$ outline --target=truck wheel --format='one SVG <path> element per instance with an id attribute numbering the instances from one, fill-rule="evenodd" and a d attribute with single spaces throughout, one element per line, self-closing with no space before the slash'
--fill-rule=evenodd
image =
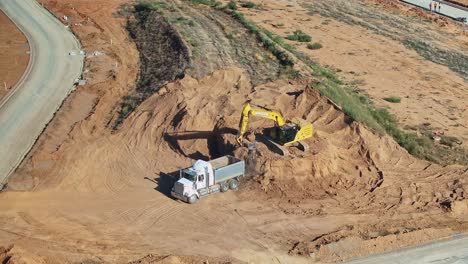
<path id="1" fill-rule="evenodd" d="M 193 195 L 189 197 L 188 202 L 189 204 L 193 204 L 197 202 L 198 201 L 198 197 L 195 195 Z"/>
<path id="2" fill-rule="evenodd" d="M 229 188 L 232 190 L 236 190 L 239 186 L 239 181 L 235 179 L 231 179 L 229 183 Z"/>
<path id="3" fill-rule="evenodd" d="M 229 186 L 227 182 L 224 182 L 220 184 L 220 188 L 221 192 L 225 192 L 229 190 Z"/>

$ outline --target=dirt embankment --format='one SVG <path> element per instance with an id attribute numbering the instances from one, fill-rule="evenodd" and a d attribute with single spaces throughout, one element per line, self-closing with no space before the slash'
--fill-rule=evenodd
<path id="1" fill-rule="evenodd" d="M 260 47 L 253 36 L 247 33 L 240 24 L 224 12 L 212 9 L 201 8 L 178 1 L 168 1 L 163 3 L 156 1 L 153 7 L 142 5 L 127 5 L 121 8 L 127 10 L 120 13 L 128 19 L 127 28 L 135 42 L 140 53 L 141 65 L 136 89 L 123 98 L 119 115 L 116 119 L 114 128 L 118 128 L 124 120 L 137 106 L 167 83 L 183 77 L 185 73 L 197 78 L 202 78 L 216 70 L 231 66 L 238 65 L 246 70 L 255 84 L 266 82 L 288 74 L 293 71 L 285 66 L 281 66 L 274 56 Z M 159 27 L 153 27 L 156 23 Z"/>
<path id="2" fill-rule="evenodd" d="M 165 261 L 158 256 L 177 255 L 215 257 L 223 261 L 226 256 L 257 263 L 306 263 L 312 261 L 332 261 L 389 250 L 467 230 L 466 191 L 468 168 L 461 166 L 443 167 L 413 158 L 389 137 L 377 135 L 351 119 L 314 89 L 314 82 L 283 80 L 254 82 L 268 66 L 259 67 L 258 75 L 251 73 L 259 59 L 252 59 L 236 68 L 237 61 L 225 62 L 225 47 L 240 47 L 209 44 L 207 48 L 220 47 L 218 57 L 210 56 L 207 63 L 192 56 L 193 73 L 200 73 L 204 78 L 195 78 L 187 74 L 180 80 L 168 84 L 147 99 L 131 113 L 118 131 L 112 133 L 106 127 L 122 97 L 133 90 L 138 70 L 138 54 L 124 32 L 125 20 L 113 15 L 123 1 L 99 2 L 92 6 L 88 1 L 50 2 L 48 6 L 59 16 L 68 15 L 77 25 L 73 26 L 88 51 L 98 50 L 105 54 L 88 58 L 87 64 L 90 84 L 80 89 L 70 98 L 41 138 L 32 155 L 12 178 L 7 192 L 0 193 L 0 245 L 13 243 L 26 252 L 33 250 L 50 262 L 73 262 L 124 263 L 154 253 L 140 261 Z M 314 124 L 316 133 L 309 143 L 312 152 L 304 153 L 291 149 L 292 157 L 280 157 L 259 140 L 254 168 L 257 175 L 239 191 L 210 195 L 193 206 L 168 198 L 170 174 L 180 166 L 188 166 L 196 158 L 213 158 L 227 153 L 246 158 L 247 150 L 236 145 L 235 136 L 242 104 L 248 99 L 263 106 L 281 111 L 288 118 L 301 117 Z M 205 19 L 213 16 L 204 15 L 197 18 L 205 22 L 206 34 L 215 31 L 222 41 L 231 39 L 219 20 Z M 252 135 L 273 124 L 265 120 L 252 118 L 249 127 Z M 189 5 L 186 10 L 200 14 L 211 14 L 206 8 Z M 72 115 L 84 102 L 92 102 L 84 115 Z M 211 73 L 205 72 L 203 65 L 225 67 Z M 195 263 L 205 257 L 187 257 Z M 246 32 L 239 29 L 242 39 L 248 39 Z M 186 257 L 172 257 L 181 263 Z M 260 56 L 266 58 L 269 54 L 263 50 Z M 183 2 L 177 2 L 176 7 L 184 7 Z M 236 49 L 234 54 L 245 49 Z"/>
<path id="3" fill-rule="evenodd" d="M 119 113 L 114 122 L 113 128 L 117 129 L 125 119 L 137 106 L 167 83 L 183 77 L 190 62 L 189 51 L 179 34 L 158 12 L 145 8 L 140 5 L 135 12 L 135 16 L 128 19 L 127 28 L 131 36 L 137 45 L 140 55 L 140 64 L 139 79 L 137 83 L 136 88 L 123 98 Z"/>
<path id="4" fill-rule="evenodd" d="M 462 6 L 466 8 L 468 8 L 468 1 L 466 0 L 445 0 L 445 2 L 448 2 L 456 4 Z"/>
<path id="5" fill-rule="evenodd" d="M 224 264 L 241 263 L 239 262 L 234 262 L 228 259 L 214 258 L 203 257 L 189 256 L 163 256 L 153 255 L 149 255 L 144 257 L 138 260 L 133 261 L 128 264 L 154 264 L 158 263 L 163 264 L 205 264 L 209 263 L 216 264 Z"/>
<path id="6" fill-rule="evenodd" d="M 333 68 L 351 86 L 368 95 L 377 106 L 388 108 L 398 119 L 402 127 L 412 132 L 421 133 L 421 126 L 427 125 L 434 129 L 438 128 L 447 135 L 457 137 L 463 146 L 468 140 L 467 106 L 468 96 L 465 87 L 467 83 L 466 79 L 467 45 L 467 37 L 460 26 L 451 22 L 444 27 L 440 27 L 417 16 L 408 15 L 403 13 L 408 7 L 399 3 L 393 3 L 396 12 L 381 7 L 381 3 L 377 6 L 366 4 L 361 1 L 325 1 L 301 1 L 297 4 L 278 1 L 254 1 L 262 8 L 238 8 L 252 21 L 281 37 L 285 38 L 294 31 L 299 29 L 312 37 L 312 42 L 319 42 L 323 47 L 317 50 L 308 49 L 307 44 L 286 40 L 284 41 L 323 65 Z M 401 103 L 391 103 L 384 99 L 393 96 L 401 98 Z"/>
<path id="7" fill-rule="evenodd" d="M 13 241 L 23 247 L 39 247 L 47 256 L 60 251 L 62 257 L 77 259 L 91 255 L 100 256 L 102 261 L 111 261 L 150 252 L 189 255 L 198 254 L 216 257 L 231 255 L 245 261 L 258 259 L 269 262 L 268 256 L 290 261 L 297 255 L 323 261 L 332 261 L 394 248 L 466 230 L 467 220 L 461 206 L 466 200 L 467 168 L 460 166 L 442 167 L 413 158 L 390 138 L 376 135 L 351 120 L 307 83 L 280 80 L 253 87 L 243 69 L 231 68 L 215 72 L 199 81 L 189 77 L 168 85 L 143 103 L 115 134 L 88 141 L 86 145 L 69 145 L 63 165 L 50 172 L 55 181 L 42 186 L 40 191 L 23 193 L 9 192 L 3 194 L 0 208 L 2 224 L 10 233 L 2 233 L 0 242 Z M 308 142 L 312 151 L 304 154 L 292 149 L 293 157 L 280 157 L 259 141 L 257 151 L 257 177 L 237 193 L 218 194 L 205 198 L 194 206 L 177 202 L 166 196 L 168 189 L 166 173 L 175 171 L 178 165 L 187 165 L 196 157 L 208 158 L 231 153 L 244 158 L 248 150 L 235 146 L 235 134 L 241 105 L 247 98 L 273 109 L 281 109 L 288 118 L 298 116 L 314 123 L 316 131 L 314 139 Z M 262 119 L 252 119 L 250 131 L 258 131 L 273 124 Z M 71 245 L 81 240 L 82 250 L 78 251 Z M 73 207 L 69 207 L 69 201 L 79 198 L 80 203 Z M 30 240 L 18 239 L 17 234 L 28 236 Z M 206 244 L 202 247 L 193 246 L 200 241 Z M 49 206 L 53 206 L 55 214 L 51 216 Z M 236 231 L 226 234 L 234 225 Z M 70 230 L 64 238 L 64 229 Z M 41 236 L 41 245 L 35 242 Z"/>
<path id="8" fill-rule="evenodd" d="M 29 47 L 28 42 L 25 36 L 7 16 L 0 10 L 0 101 L 13 87 L 21 77 L 25 71 L 29 61 Z"/>
<path id="9" fill-rule="evenodd" d="M 111 132 L 105 127 L 111 123 L 112 117 L 117 114 L 117 107 L 122 97 L 135 87 L 135 82 L 139 68 L 138 52 L 134 44 L 129 37 L 125 28 L 126 20 L 115 16 L 114 12 L 126 1 L 122 0 L 104 1 L 90 5 L 84 1 L 61 1 L 52 0 L 43 2 L 45 6 L 73 30 L 80 40 L 86 53 L 87 53 L 83 77 L 87 80 L 87 85 L 79 88 L 66 99 L 62 107 L 36 143 L 29 155 L 17 171 L 18 185 L 14 179 L 8 183 L 18 189 L 31 189 L 44 181 L 54 180 L 50 173 L 56 166 L 60 167 L 63 148 L 67 147 L 67 142 L 77 139 L 83 140 L 79 144 L 85 144 L 89 138 L 94 138 Z M 67 21 L 63 20 L 64 15 L 68 17 Z"/>

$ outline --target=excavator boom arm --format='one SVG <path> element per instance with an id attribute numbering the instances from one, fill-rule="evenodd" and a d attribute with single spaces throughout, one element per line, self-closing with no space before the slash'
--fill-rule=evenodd
<path id="1" fill-rule="evenodd" d="M 239 126 L 239 130 L 237 138 L 238 143 L 242 145 L 243 137 L 247 129 L 249 117 L 251 115 L 266 118 L 275 121 L 276 125 L 281 126 L 285 125 L 285 121 L 282 115 L 278 112 L 268 110 L 260 108 L 252 108 L 252 107 L 249 103 L 245 103 L 243 107 L 243 109 Z"/>

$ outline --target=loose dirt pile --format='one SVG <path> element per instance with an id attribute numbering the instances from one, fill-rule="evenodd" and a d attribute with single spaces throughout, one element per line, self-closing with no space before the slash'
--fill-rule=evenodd
<path id="1" fill-rule="evenodd" d="M 148 255 L 138 260 L 130 262 L 129 264 L 151 264 L 155 263 L 166 264 L 206 264 L 210 263 L 215 264 L 228 264 L 235 263 L 231 261 L 226 259 L 223 260 L 221 259 L 203 257 L 185 256 L 166 256 Z"/>
<path id="2" fill-rule="evenodd" d="M 9 253 L 13 247 L 13 245 L 6 247 L 0 247 L 0 262 L 3 264 L 12 264 L 13 262 L 11 261 L 12 255 Z"/>
<path id="3" fill-rule="evenodd" d="M 251 260 L 259 254 L 252 255 L 252 250 L 268 251 L 273 256 L 287 258 L 286 253 L 313 256 L 318 260 L 332 261 L 370 252 L 366 245 L 375 241 L 385 244 L 380 237 L 393 236 L 385 246 L 373 248 L 372 252 L 410 244 L 403 234 L 419 230 L 423 235 L 433 228 L 445 228 L 427 236 L 414 233 L 418 241 L 443 236 L 466 227 L 463 213 L 452 212 L 452 205 L 465 199 L 468 170 L 460 166 L 441 167 L 415 159 L 388 137 L 375 135 L 350 119 L 313 89 L 313 84 L 287 81 L 277 81 L 254 87 L 241 69 L 229 68 L 198 81 L 188 76 L 180 81 L 168 85 L 143 103 L 122 126 L 121 130 L 113 135 L 85 141 L 78 138 L 60 150 L 65 156 L 64 164 L 51 171 L 48 180 L 44 179 L 34 192 L 21 193 L 9 192 L 2 194 L 0 206 L 2 224 L 9 233 L 3 233 L 0 243 L 12 241 L 25 247 L 36 245 L 48 254 L 68 258 L 79 259 L 90 254 L 102 257 L 102 261 L 122 261 L 131 255 L 151 252 L 193 254 L 221 257 L 231 254 L 242 260 Z M 314 123 L 316 134 L 310 144 L 312 152 L 305 154 L 297 152 L 291 157 L 281 157 L 259 142 L 256 168 L 258 176 L 237 194 L 231 193 L 209 196 L 193 206 L 176 202 L 166 196 L 166 174 L 175 171 L 177 165 L 189 165 L 192 158 L 209 158 L 232 153 L 242 158 L 247 151 L 234 145 L 236 127 L 243 102 L 249 99 L 270 108 L 283 111 L 286 117 L 298 116 Z M 335 244 L 352 238 L 354 247 L 327 254 Z M 253 118 L 250 126 L 253 132 L 272 124 L 267 121 Z M 77 240 L 82 241 L 82 250 L 76 251 L 71 247 Z M 198 241 L 204 241 L 206 248 L 192 247 Z M 31 238 L 27 240 L 15 239 L 18 233 Z M 73 207 L 68 206 L 71 200 L 80 201 Z M 41 245 L 32 242 L 41 236 Z M 60 245 L 50 243 L 58 239 L 62 241 Z M 226 231 L 235 226 L 235 232 Z M 132 247 L 123 245 L 132 242 Z"/>
<path id="4" fill-rule="evenodd" d="M 0 10 L 0 101 L 8 93 L 21 77 L 26 69 L 29 61 L 29 46 L 26 37 L 4 13 Z"/>

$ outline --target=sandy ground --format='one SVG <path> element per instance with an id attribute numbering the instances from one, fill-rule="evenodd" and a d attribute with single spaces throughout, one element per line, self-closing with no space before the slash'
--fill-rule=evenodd
<path id="1" fill-rule="evenodd" d="M 468 0 L 451 0 L 447 2 L 450 2 L 461 5 L 461 6 L 468 7 Z"/>
<path id="2" fill-rule="evenodd" d="M 447 134 L 460 138 L 464 143 L 468 142 L 468 103 L 467 81 L 446 67 L 425 60 L 414 51 L 410 50 L 398 41 L 374 33 L 357 25 L 351 25 L 318 15 L 310 15 L 308 9 L 302 6 L 313 5 L 314 1 L 300 1 L 301 4 L 287 1 L 262 1 L 266 10 L 241 9 L 252 20 L 278 35 L 284 37 L 294 30 L 299 29 L 312 36 L 314 42 L 320 42 L 324 48 L 317 50 L 310 50 L 306 48 L 306 44 L 298 44 L 294 42 L 288 42 L 320 63 L 335 68 L 351 84 L 357 84 L 360 90 L 368 94 L 378 106 L 389 108 L 398 118 L 403 127 L 418 127 L 425 123 L 429 123 L 433 128 L 439 128 Z M 468 40 L 466 36 L 459 35 L 460 39 L 445 42 L 446 45 L 465 51 Z M 389 103 L 382 98 L 396 96 L 403 98 L 400 104 Z M 429 23 L 425 27 L 432 27 Z"/>
<path id="3" fill-rule="evenodd" d="M 133 88 L 138 72 L 138 52 L 122 26 L 126 21 L 114 15 L 116 10 L 125 1 L 115 0 L 102 1 L 89 5 L 88 1 L 46 1 L 47 6 L 60 17 L 67 14 L 87 53 L 99 50 L 102 54 L 88 58 L 86 62 L 88 85 L 80 88 L 70 96 L 36 145 L 31 155 L 11 179 L 7 192 L 0 193 L 0 245 L 15 245 L 11 253 L 20 261 L 31 263 L 101 262 L 122 263 L 139 259 L 151 253 L 160 256 L 174 255 L 175 263 L 184 263 L 181 255 L 190 256 L 188 263 L 203 263 L 199 256 L 221 258 L 221 263 L 230 256 L 237 260 L 255 263 L 308 263 L 312 261 L 329 262 L 401 247 L 443 237 L 466 230 L 468 221 L 466 191 L 468 168 L 461 166 L 443 167 L 413 158 L 389 137 L 376 135 L 353 121 L 313 89 L 313 83 L 281 80 L 253 86 L 245 70 L 235 67 L 221 69 L 199 80 L 187 75 L 182 80 L 169 84 L 144 102 L 123 124 L 119 131 L 112 133 L 108 127 L 120 98 Z M 316 135 L 309 143 L 312 151 L 305 155 L 291 149 L 293 156 L 285 159 L 273 153 L 259 142 L 256 163 L 252 165 L 255 176 L 238 191 L 212 195 L 191 206 L 167 197 L 169 187 L 167 174 L 191 163 L 190 157 L 211 157 L 228 153 L 245 158 L 248 150 L 235 147 L 235 133 L 242 104 L 246 99 L 283 112 L 288 117 L 300 116 L 314 123 Z M 328 34 L 347 28 L 350 35 L 357 34 L 358 29 L 331 22 Z M 251 129 L 257 131 L 271 123 L 261 120 L 252 120 Z M 463 82 L 457 75 L 450 75 L 444 82 Z M 374 41 L 384 41 L 379 37 L 362 34 Z M 376 56 L 385 60 L 375 43 Z M 428 62 L 410 56 L 410 61 Z M 402 48 L 393 42 L 391 49 Z M 271 14 L 278 14 L 276 9 L 272 8 Z M 339 47 L 345 41 L 335 41 Z"/>
<path id="4" fill-rule="evenodd" d="M 0 85 L 1 83 L 0 92 L 0 100 L 6 95 L 21 77 L 26 69 L 29 59 L 29 46 L 26 38 L 23 34 L 1 10 L 0 13 Z"/>

